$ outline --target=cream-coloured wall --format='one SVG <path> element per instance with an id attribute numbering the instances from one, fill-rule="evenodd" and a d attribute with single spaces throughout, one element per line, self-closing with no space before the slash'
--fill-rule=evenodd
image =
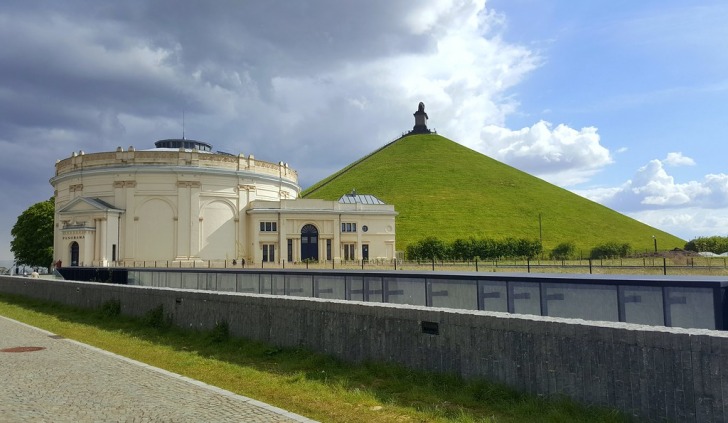
<path id="1" fill-rule="evenodd" d="M 236 233 L 236 223 L 237 211 L 234 205 L 225 199 L 218 199 L 209 202 L 203 205 L 200 215 L 201 226 L 200 251 L 200 258 L 204 260 L 213 259 L 233 259 L 238 257 L 236 245 L 237 240 Z"/>
<path id="2" fill-rule="evenodd" d="M 256 201 L 250 204 L 247 211 L 250 221 L 247 230 L 258 233 L 250 243 L 252 253 L 249 257 L 255 262 L 260 262 L 262 258 L 262 245 L 275 243 L 279 252 L 277 260 L 286 260 L 288 239 L 292 239 L 293 261 L 301 261 L 301 229 L 309 223 L 318 229 L 318 256 L 321 261 L 327 260 L 326 253 L 326 240 L 331 240 L 331 260 L 340 261 L 344 259 L 343 244 L 355 244 L 355 260 L 362 260 L 362 246 L 367 245 L 369 249 L 369 260 L 394 258 L 395 224 L 396 213 L 392 205 L 378 205 L 344 204 L 333 201 L 299 199 L 276 201 Z M 277 233 L 260 232 L 260 222 L 275 221 L 280 222 Z M 356 223 L 358 231 L 349 233 L 341 231 L 341 222 Z M 368 232 L 361 230 L 366 224 Z"/>
<path id="3" fill-rule="evenodd" d="M 175 257 L 175 223 L 174 219 L 175 213 L 172 203 L 163 199 L 151 197 L 143 200 L 135 210 L 133 219 L 134 231 L 134 245 L 132 250 L 126 253 L 132 254 L 134 259 L 143 261 L 160 260 L 170 260 Z"/>

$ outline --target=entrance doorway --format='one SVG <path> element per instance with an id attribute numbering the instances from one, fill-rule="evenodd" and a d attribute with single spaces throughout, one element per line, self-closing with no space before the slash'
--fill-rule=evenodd
<path id="1" fill-rule="evenodd" d="M 318 261 L 319 258 L 318 253 L 318 231 L 316 227 L 310 224 L 308 224 L 303 226 L 301 233 L 301 260 L 311 260 Z"/>
<path id="2" fill-rule="evenodd" d="M 79 264 L 79 244 L 75 241 L 71 243 L 70 248 L 70 261 L 71 261 L 70 265 L 73 266 L 78 266 Z"/>

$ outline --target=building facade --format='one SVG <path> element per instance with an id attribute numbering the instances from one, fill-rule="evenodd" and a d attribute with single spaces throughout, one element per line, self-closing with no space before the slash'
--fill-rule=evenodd
<path id="1" fill-rule="evenodd" d="M 177 263 L 216 260 L 244 259 L 247 263 L 361 260 L 394 258 L 395 228 L 395 209 L 371 196 L 344 193 L 339 201 L 299 199 L 298 174 L 285 163 L 272 163 L 256 160 L 253 155 L 233 155 L 212 151 L 210 144 L 192 140 L 159 140 L 153 150 L 118 149 L 114 151 L 88 154 L 80 152 L 57 162 L 55 175 L 50 181 L 55 191 L 54 249 L 56 257 L 63 265 L 84 266 L 132 265 L 141 262 L 160 262 Z"/>

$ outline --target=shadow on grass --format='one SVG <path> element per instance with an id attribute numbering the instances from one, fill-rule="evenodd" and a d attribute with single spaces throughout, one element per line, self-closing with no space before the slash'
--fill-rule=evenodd
<path id="1" fill-rule="evenodd" d="M 392 364 L 370 363 L 352 364 L 324 355 L 297 348 L 281 348 L 253 341 L 229 337 L 226 323 L 219 324 L 213 331 L 196 331 L 177 328 L 164 319 L 163 310 L 154 309 L 139 319 L 120 315 L 120 307 L 110 301 L 97 310 L 87 310 L 0 293 L 0 301 L 66 322 L 83 325 L 168 347 L 178 352 L 193 353 L 201 357 L 284 377 L 294 381 L 298 378 L 314 381 L 331 389 L 342 389 L 349 392 L 367 392 L 383 404 L 390 404 L 426 412 L 436 417 L 454 421 L 517 422 L 531 421 L 546 422 L 630 422 L 629 418 L 615 411 L 596 407 L 584 407 L 564 398 L 549 400 L 518 392 L 501 385 L 480 380 L 465 380 L 456 376 L 411 370 Z"/>

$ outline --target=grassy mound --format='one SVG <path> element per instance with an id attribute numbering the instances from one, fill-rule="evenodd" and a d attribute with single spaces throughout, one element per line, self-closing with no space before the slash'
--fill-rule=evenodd
<path id="1" fill-rule="evenodd" d="M 685 246 L 684 240 L 659 230 L 481 154 L 441 136 L 432 134 L 407 136 L 389 144 L 303 191 L 301 197 L 334 200 L 355 188 L 360 194 L 372 194 L 389 204 L 393 204 L 399 215 L 396 220 L 397 250 L 403 250 L 408 245 L 427 236 L 435 236 L 445 241 L 473 237 L 542 239 L 544 251 L 549 251 L 562 242 L 574 242 L 585 257 L 592 247 L 610 241 L 630 244 L 636 251 L 652 251 L 653 235 L 657 237 L 659 248 L 663 250 Z"/>

